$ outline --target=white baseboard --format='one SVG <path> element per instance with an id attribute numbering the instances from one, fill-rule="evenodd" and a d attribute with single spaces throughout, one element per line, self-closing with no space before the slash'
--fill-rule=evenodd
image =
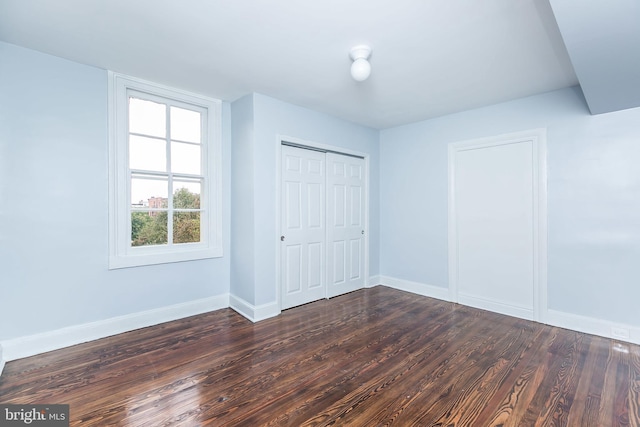
<path id="1" fill-rule="evenodd" d="M 546 313 L 546 324 L 589 334 L 640 345 L 640 326 L 634 326 L 548 309 Z M 396 289 L 446 301 L 451 301 L 448 288 L 444 288 L 417 282 L 408 281 L 387 276 L 373 276 L 368 283 L 373 287 L 376 280 L 382 285 Z M 494 301 L 484 300 L 459 294 L 458 303 L 469 306 L 487 310 L 529 320 L 533 320 L 533 311 L 525 308 L 511 306 Z"/>
<path id="2" fill-rule="evenodd" d="M 252 305 L 243 299 L 234 295 L 230 295 L 229 300 L 229 307 L 254 323 L 259 321 L 279 315 L 281 311 L 277 302 L 270 303 L 257 306 Z"/>
<path id="3" fill-rule="evenodd" d="M 448 288 L 444 288 L 426 284 L 385 276 L 378 276 L 380 284 L 396 289 L 413 293 L 420 295 L 442 300 L 446 301 L 450 301 Z"/>
<path id="4" fill-rule="evenodd" d="M 381 276 L 377 275 L 369 277 L 365 286 L 367 288 L 371 288 L 377 286 L 381 284 Z"/>
<path id="5" fill-rule="evenodd" d="M 52 331 L 7 340 L 0 342 L 3 349 L 5 362 L 42 353 L 130 331 L 207 312 L 229 307 L 229 294 L 221 295 L 174 305 L 89 323 L 72 326 Z"/>
<path id="6" fill-rule="evenodd" d="M 640 327 L 603 320 L 569 313 L 552 310 L 547 310 L 547 324 L 563 328 L 600 336 L 613 339 L 618 341 L 622 341 L 640 345 Z M 620 335 L 620 332 L 626 332 L 627 337 Z M 618 330 L 618 335 L 614 334 L 614 330 Z"/>
<path id="7" fill-rule="evenodd" d="M 501 314 L 502 314 L 527 320 L 534 320 L 534 314 L 533 309 L 529 309 L 512 305 L 489 299 L 479 298 L 479 297 L 458 292 L 458 303 L 468 306 Z"/>

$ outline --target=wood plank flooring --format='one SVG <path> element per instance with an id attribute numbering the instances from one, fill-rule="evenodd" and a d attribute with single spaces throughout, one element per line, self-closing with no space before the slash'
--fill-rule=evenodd
<path id="1" fill-rule="evenodd" d="M 431 299 L 379 286 L 285 311 L 280 316 L 253 324 L 228 308 L 8 363 L 0 379 L 0 403 L 70 403 L 71 426 L 316 426 L 339 425 L 368 426 L 640 426 L 640 347 Z"/>

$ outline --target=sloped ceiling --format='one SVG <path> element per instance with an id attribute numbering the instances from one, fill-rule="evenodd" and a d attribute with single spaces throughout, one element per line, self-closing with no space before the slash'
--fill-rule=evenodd
<path id="1" fill-rule="evenodd" d="M 605 113 L 640 106 L 640 0 L 589 1 L 579 0 L 551 0 L 553 11 L 589 108 L 592 114 Z"/>
<path id="2" fill-rule="evenodd" d="M 362 0 L 242 0 L 183 0 L 179 1 L 137 0 L 0 0 L 0 40 L 93 66 L 120 72 L 230 101 L 254 91 L 377 129 L 386 128 L 574 85 L 579 83 L 548 0 Z M 584 43 L 585 29 L 571 17 L 571 8 L 579 8 L 579 1 L 556 0 L 554 6 L 574 60 L 588 97 L 601 98 L 592 87 L 601 88 L 599 74 L 590 72 L 594 61 L 581 59 L 586 49 L 573 47 Z M 372 76 L 361 84 L 350 78 L 348 49 L 363 42 L 372 46 Z M 631 50 L 631 42 L 620 35 L 626 46 L 614 59 L 635 54 L 635 65 L 637 70 L 637 50 Z M 586 12 L 577 18 L 587 20 Z"/>

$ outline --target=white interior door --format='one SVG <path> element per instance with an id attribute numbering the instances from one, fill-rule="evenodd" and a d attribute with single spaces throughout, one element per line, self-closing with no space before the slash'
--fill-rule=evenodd
<path id="1" fill-rule="evenodd" d="M 365 159 L 331 153 L 327 153 L 326 157 L 327 167 L 327 253 L 328 275 L 327 296 L 331 297 L 363 288 L 365 284 L 365 235 Z"/>
<path id="2" fill-rule="evenodd" d="M 326 267 L 325 184 L 325 153 L 286 146 L 282 146 L 281 221 L 281 267 L 282 293 L 282 309 L 288 308 L 324 298 L 326 294 L 325 275 Z"/>
<path id="3" fill-rule="evenodd" d="M 539 161 L 539 140 L 535 137 L 516 137 L 492 142 L 485 140 L 476 142 L 452 144 L 450 148 L 450 284 L 454 290 L 454 299 L 463 304 L 532 320 L 538 320 L 539 292 L 540 219 L 539 187 L 542 162 Z"/>

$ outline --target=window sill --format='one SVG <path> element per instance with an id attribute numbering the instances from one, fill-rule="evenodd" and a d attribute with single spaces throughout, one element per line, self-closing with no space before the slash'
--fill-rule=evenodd
<path id="1" fill-rule="evenodd" d="M 109 270 L 125 268 L 145 266 L 190 261 L 215 258 L 219 258 L 223 256 L 222 248 L 210 248 L 208 249 L 201 249 L 185 251 L 168 252 L 151 254 L 136 254 L 124 256 L 111 256 L 109 259 Z"/>

